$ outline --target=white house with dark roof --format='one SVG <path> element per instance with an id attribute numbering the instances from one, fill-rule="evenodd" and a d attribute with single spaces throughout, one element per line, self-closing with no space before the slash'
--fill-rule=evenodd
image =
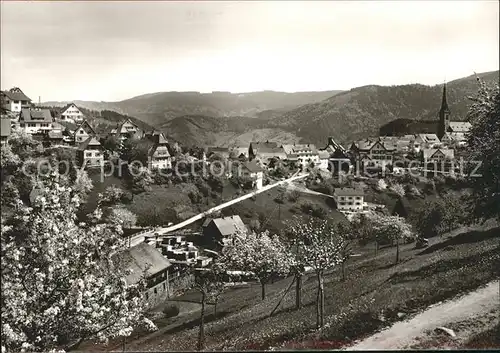
<path id="1" fill-rule="evenodd" d="M 149 140 L 154 144 L 149 150 L 148 155 L 151 169 L 161 169 L 159 170 L 171 169 L 172 165 L 172 159 L 168 149 L 168 142 L 163 133 L 156 133 L 154 134 L 146 135 Z"/>
<path id="2" fill-rule="evenodd" d="M 273 158 L 284 160 L 286 159 L 286 154 L 282 146 L 275 142 L 271 142 L 268 141 L 264 142 L 251 142 L 249 147 L 249 151 L 248 155 L 250 160 L 258 159 L 264 163 L 268 163 Z"/>
<path id="3" fill-rule="evenodd" d="M 117 123 L 117 127 L 112 129 L 110 133 L 119 137 L 121 141 L 123 141 L 135 135 L 140 133 L 140 130 L 138 126 L 129 119 L 127 119 L 122 122 L 118 124 Z"/>
<path id="4" fill-rule="evenodd" d="M 87 120 L 84 120 L 81 124 L 77 126 L 73 133 L 73 135 L 74 143 L 78 145 L 78 144 L 83 142 L 87 140 L 88 138 L 92 136 L 96 137 L 96 133 L 95 131 Z"/>
<path id="5" fill-rule="evenodd" d="M 31 99 L 24 94 L 20 88 L 14 87 L 7 91 L 0 91 L 1 101 L 1 105 L 3 109 L 13 112 L 20 112 L 24 108 L 30 108 Z"/>
<path id="6" fill-rule="evenodd" d="M 263 187 L 263 172 L 264 172 L 263 168 L 254 161 L 239 162 L 235 161 L 231 163 L 232 169 L 232 175 L 235 177 L 243 177 L 250 178 L 253 182 L 253 186 L 258 190 Z"/>
<path id="7" fill-rule="evenodd" d="M 65 121 L 76 122 L 80 122 L 84 120 L 85 116 L 81 111 L 74 103 L 70 103 L 64 108 L 60 116 L 60 119 Z"/>
<path id="8" fill-rule="evenodd" d="M 78 145 L 77 156 L 80 165 L 87 167 L 99 167 L 103 165 L 104 161 L 104 155 L 102 146 L 100 142 L 94 136 L 89 136 L 86 140 Z"/>
<path id="9" fill-rule="evenodd" d="M 426 149 L 422 150 L 422 159 L 426 170 L 435 171 L 447 171 L 454 166 L 454 150 L 446 148 L 439 148 L 437 149 Z"/>
<path id="10" fill-rule="evenodd" d="M 296 162 L 300 165 L 305 168 L 312 164 L 315 166 L 320 164 L 318 150 L 314 144 L 286 144 L 281 146 L 284 150 L 286 155 L 286 159 L 290 161 Z"/>
<path id="11" fill-rule="evenodd" d="M 364 191 L 359 189 L 351 188 L 335 188 L 333 196 L 335 201 L 337 205 L 337 209 L 340 211 L 362 211 L 364 207 Z"/>
<path id="12" fill-rule="evenodd" d="M 49 109 L 29 108 L 23 108 L 20 113 L 19 122 L 20 128 L 25 130 L 28 134 L 46 133 L 52 129 L 53 118 L 52 117 Z"/>
<path id="13" fill-rule="evenodd" d="M 394 155 L 396 148 L 393 143 L 385 142 L 377 137 L 376 139 L 366 139 L 354 142 L 351 146 L 350 150 L 357 158 L 365 164 L 376 167 L 384 167 L 393 164 Z"/>

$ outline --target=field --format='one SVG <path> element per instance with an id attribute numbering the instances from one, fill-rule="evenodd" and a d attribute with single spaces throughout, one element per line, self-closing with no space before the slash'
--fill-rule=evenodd
<path id="1" fill-rule="evenodd" d="M 342 281 L 338 269 L 326 275 L 325 288 L 327 323 L 322 330 L 314 330 L 315 312 L 316 283 L 314 275 L 308 275 L 303 284 L 303 309 L 294 310 L 295 301 L 293 288 L 287 293 L 275 315 L 269 316 L 292 282 L 292 277 L 268 285 L 266 299 L 261 302 L 259 284 L 255 283 L 228 290 L 218 304 L 218 319 L 214 320 L 209 306 L 206 329 L 207 335 L 207 350 L 229 350 L 282 348 L 291 349 L 339 348 L 404 318 L 411 316 L 430 305 L 474 289 L 498 277 L 500 266 L 500 229 L 497 224 L 487 224 L 474 230 L 462 229 L 441 237 L 431 239 L 430 248 L 418 250 L 411 244 L 401 246 L 402 261 L 394 266 L 395 249 L 390 247 L 381 250 L 375 255 L 371 244 L 360 250 L 363 256 L 351 259 L 348 268 L 346 281 Z M 126 345 L 127 350 L 155 351 L 164 350 L 195 350 L 199 312 L 191 311 L 180 317 L 160 322 L 160 330 L 150 334 L 130 337 Z M 194 291 L 175 299 L 182 302 L 199 302 L 199 294 Z M 118 346 L 108 346 L 108 349 L 116 349 Z"/>

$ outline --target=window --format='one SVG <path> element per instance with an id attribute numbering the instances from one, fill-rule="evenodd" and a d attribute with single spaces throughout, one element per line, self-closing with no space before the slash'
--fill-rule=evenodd
<path id="1" fill-rule="evenodd" d="M 28 123 L 28 127 L 36 127 L 36 123 Z"/>
<path id="2" fill-rule="evenodd" d="M 95 155 L 96 157 L 100 157 L 101 155 L 101 153 L 100 152 L 96 152 Z"/>
<path id="3" fill-rule="evenodd" d="M 16 100 L 15 103 L 18 104 L 21 102 L 18 100 Z"/>
<path id="4" fill-rule="evenodd" d="M 157 288 L 155 286 L 154 290 L 154 294 L 157 294 Z"/>
<path id="5" fill-rule="evenodd" d="M 149 294 L 147 291 L 145 294 L 146 300 L 150 299 L 149 298 Z"/>
<path id="6" fill-rule="evenodd" d="M 165 281 L 162 286 L 163 286 L 163 290 L 166 290 L 166 286 Z"/>
<path id="7" fill-rule="evenodd" d="M 358 196 L 354 199 L 359 200 L 362 198 Z"/>
<path id="8" fill-rule="evenodd" d="M 79 133 L 82 134 L 84 134 L 84 130 L 82 128 Z"/>
<path id="9" fill-rule="evenodd" d="M 92 152 L 86 152 L 85 155 L 87 157 L 92 157 Z"/>

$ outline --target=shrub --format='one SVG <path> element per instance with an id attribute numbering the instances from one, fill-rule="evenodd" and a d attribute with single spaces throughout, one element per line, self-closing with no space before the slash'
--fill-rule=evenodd
<path id="1" fill-rule="evenodd" d="M 393 183 L 395 184 L 391 185 L 390 190 L 396 194 L 397 195 L 401 197 L 402 197 L 405 195 L 405 191 L 404 187 L 401 184 L 397 183 Z"/>
<path id="2" fill-rule="evenodd" d="M 382 191 L 386 190 L 387 188 L 387 184 L 384 179 L 380 179 L 379 181 L 378 179 L 377 186 L 377 190 Z"/>
<path id="3" fill-rule="evenodd" d="M 300 192 L 294 190 L 289 193 L 288 193 L 287 197 L 290 202 L 295 202 L 299 199 L 300 195 Z"/>
<path id="4" fill-rule="evenodd" d="M 176 317 L 179 313 L 180 312 L 179 308 L 175 305 L 172 304 L 167 306 L 163 309 L 163 312 L 166 318 Z"/>

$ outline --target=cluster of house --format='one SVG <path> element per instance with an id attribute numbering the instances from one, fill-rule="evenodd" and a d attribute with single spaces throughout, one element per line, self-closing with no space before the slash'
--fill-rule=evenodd
<path id="1" fill-rule="evenodd" d="M 37 140 L 43 143 L 44 147 L 53 146 L 70 146 L 76 149 L 76 156 L 79 163 L 87 167 L 99 167 L 103 165 L 105 155 L 101 140 L 109 136 L 115 136 L 120 143 L 129 138 L 147 139 L 152 142 L 148 152 L 151 169 L 171 169 L 171 156 L 168 149 L 168 142 L 164 134 L 156 130 L 148 131 L 143 131 L 132 121 L 128 119 L 105 131 L 97 132 L 95 127 L 91 125 L 90 121 L 74 103 L 68 104 L 57 117 L 53 117 L 49 109 L 42 109 L 31 104 L 31 99 L 24 94 L 19 88 L 13 88 L 8 91 L 2 91 L 2 111 L 6 113 L 1 121 L 2 135 L 2 143 L 7 142 L 13 128 L 17 128 L 23 130 Z"/>
<path id="2" fill-rule="evenodd" d="M 472 126 L 470 122 L 456 121 L 450 121 L 451 112 L 448 106 L 446 94 L 446 85 L 444 85 L 441 106 L 439 114 L 438 130 L 436 134 L 415 134 L 400 136 L 382 136 L 356 141 L 352 143 L 349 150 L 355 159 L 365 164 L 378 167 L 382 167 L 393 164 L 397 158 L 405 157 L 410 153 L 414 153 L 424 165 L 444 165 L 452 166 L 455 158 L 455 151 L 459 148 L 466 147 L 467 141 L 467 135 Z"/>
<path id="3" fill-rule="evenodd" d="M 146 241 L 120 252 L 117 257 L 122 267 L 131 270 L 126 279 L 127 283 L 132 284 L 138 283 L 145 273 L 147 284 L 145 295 L 148 301 L 155 304 L 178 290 L 182 289 L 180 284 L 174 282 L 183 277 L 189 276 L 188 268 L 204 268 L 211 263 L 213 257 L 206 255 L 215 254 L 234 236 L 249 230 L 238 215 L 228 216 L 229 217 L 211 218 L 206 218 L 202 225 L 202 232 L 194 232 L 187 230 L 181 230 L 161 236 L 156 235 Z"/>

